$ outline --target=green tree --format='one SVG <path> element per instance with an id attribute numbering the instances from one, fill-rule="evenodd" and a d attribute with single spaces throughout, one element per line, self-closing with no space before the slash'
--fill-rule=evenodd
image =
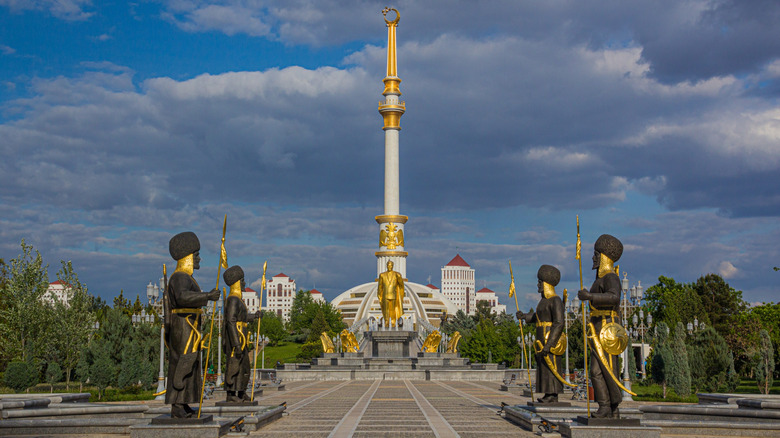
<path id="1" fill-rule="evenodd" d="M 4 385 L 11 388 L 17 392 L 21 392 L 38 383 L 38 371 L 36 366 L 32 363 L 19 361 L 14 361 L 9 364 L 4 374 Z"/>
<path id="2" fill-rule="evenodd" d="M 123 388 L 135 386 L 140 382 L 141 386 L 149 385 L 155 382 L 159 365 L 159 339 L 160 325 L 141 323 L 134 326 L 123 349 L 117 379 L 117 386 Z M 211 362 L 217 362 L 212 355 Z"/>
<path id="3" fill-rule="evenodd" d="M 295 334 L 299 335 L 299 339 L 309 339 L 314 333 L 319 340 L 319 332 L 312 332 L 312 327 L 315 317 L 321 313 L 331 331 L 338 332 L 348 327 L 343 321 L 341 314 L 332 304 L 325 302 L 315 302 L 308 291 L 299 290 L 296 294 L 291 308 L 289 326 L 290 331 Z"/>
<path id="4" fill-rule="evenodd" d="M 489 320 L 493 323 L 496 323 L 497 315 L 493 311 L 489 301 L 481 300 L 476 303 L 475 315 L 474 316 L 477 322 L 484 320 Z"/>
<path id="5" fill-rule="evenodd" d="M 743 312 L 747 308 L 747 304 L 742 298 L 742 291 L 737 291 L 731 287 L 718 274 L 707 274 L 696 281 L 692 286 L 693 291 L 700 297 L 702 303 L 708 319 L 718 333 L 725 334 L 729 332 L 729 326 L 737 315 Z"/>
<path id="6" fill-rule="evenodd" d="M 686 332 L 682 322 L 678 322 L 677 326 L 671 335 L 670 344 L 671 354 L 667 363 L 667 379 L 669 384 L 680 397 L 688 397 L 691 393 L 691 377 L 685 340 L 685 336 Z"/>
<path id="7" fill-rule="evenodd" d="M 487 363 L 492 357 L 494 351 L 498 351 L 500 347 L 500 341 L 494 326 L 489 320 L 482 320 L 471 333 L 468 338 L 464 339 L 463 345 L 461 349 L 462 356 L 467 356 L 472 362 Z"/>
<path id="8" fill-rule="evenodd" d="M 136 299 L 133 304 L 131 308 L 131 313 L 135 315 L 137 315 L 141 313 L 144 308 L 143 304 L 142 304 L 140 299 L 140 295 L 137 294 Z"/>
<path id="9" fill-rule="evenodd" d="M 325 317 L 324 312 L 320 311 L 316 313 L 309 330 L 309 335 L 300 352 L 297 357 L 299 360 L 308 361 L 315 357 L 322 355 L 324 351 L 321 344 L 320 335 L 324 332 L 326 332 L 328 337 L 333 337 L 335 333 L 331 329 Z"/>
<path id="10" fill-rule="evenodd" d="M 774 349 L 768 332 L 765 330 L 761 330 L 760 334 L 761 344 L 760 353 L 756 356 L 755 365 L 755 374 L 757 383 L 759 390 L 762 394 L 768 394 L 773 383 L 773 376 L 775 369 Z"/>
<path id="11" fill-rule="evenodd" d="M 669 382 L 669 365 L 672 354 L 669 339 L 669 326 L 664 322 L 657 323 L 657 334 L 653 342 L 653 348 L 650 371 L 650 374 L 653 380 L 662 387 L 663 398 L 665 399 L 667 395 L 667 390 Z"/>
<path id="12" fill-rule="evenodd" d="M 456 331 L 460 332 L 460 333 L 463 338 L 470 336 L 472 330 L 476 329 L 476 323 L 474 319 L 466 314 L 463 310 L 458 310 L 453 319 L 449 319 L 442 324 L 440 328 L 441 332 L 451 335 Z"/>
<path id="13" fill-rule="evenodd" d="M 120 289 L 120 294 L 113 299 L 113 309 L 124 311 L 123 312 L 128 315 L 132 315 L 132 306 L 130 301 L 124 297 L 123 293 L 123 289 Z"/>
<path id="14" fill-rule="evenodd" d="M 57 362 L 51 362 L 47 364 L 46 373 L 46 380 L 50 385 L 50 392 L 53 393 L 53 384 L 60 382 L 62 378 L 62 373 L 63 375 L 62 369 Z"/>
<path id="15" fill-rule="evenodd" d="M 665 322 L 668 327 L 676 327 L 677 323 L 693 322 L 695 318 L 708 325 L 710 321 L 700 297 L 689 284 L 678 283 L 672 278 L 660 276 L 657 284 L 647 289 L 646 298 L 647 307 L 656 323 Z"/>
<path id="16" fill-rule="evenodd" d="M 308 338 L 308 330 L 314 317 L 316 312 L 312 313 L 314 301 L 309 293 L 305 293 L 303 290 L 299 290 L 294 297 L 290 312 L 289 329 L 296 334 L 301 334 L 305 333 Z"/>
<path id="17" fill-rule="evenodd" d="M 728 386 L 729 369 L 733 369 L 733 357 L 726 341 L 712 327 L 708 327 L 695 333 L 688 347 L 691 382 L 695 392 L 703 391 L 710 392 L 718 392 L 721 387 Z"/>
<path id="18" fill-rule="evenodd" d="M 584 356 L 583 352 L 584 348 L 584 339 L 581 319 L 575 319 L 569 327 L 567 335 L 568 339 L 570 368 L 575 369 L 584 369 Z"/>
<path id="19" fill-rule="evenodd" d="M 47 265 L 44 265 L 40 253 L 22 240 L 21 244 L 22 252 L 17 258 L 11 260 L 0 294 L 0 357 L 10 360 L 19 360 L 23 362 L 31 362 L 35 359 L 44 357 L 55 334 L 50 332 L 52 317 L 52 307 L 46 304 L 43 298 L 48 289 Z"/>
<path id="20" fill-rule="evenodd" d="M 268 311 L 262 311 L 260 333 L 268 339 L 271 346 L 276 346 L 287 336 L 287 332 L 284 329 L 283 323 L 276 313 Z"/>
<path id="21" fill-rule="evenodd" d="M 87 342 L 96 316 L 91 312 L 93 298 L 88 294 L 86 286 L 79 281 L 70 261 L 62 261 L 62 266 L 57 275 L 58 279 L 70 288 L 70 298 L 67 306 L 62 303 L 55 303 L 55 317 L 53 321 L 54 332 L 58 334 L 53 339 L 53 350 L 58 360 L 65 372 L 66 388 L 69 388 L 72 372 L 80 360 L 83 349 Z"/>
<path id="22" fill-rule="evenodd" d="M 754 358 L 758 353 L 760 342 L 759 334 L 763 327 L 758 315 L 751 312 L 743 312 L 732 318 L 732 324 L 728 327 L 728 331 L 723 335 L 734 357 L 736 371 L 744 375 L 752 375 Z"/>
<path id="23" fill-rule="evenodd" d="M 105 342 L 98 341 L 93 344 L 96 347 L 94 351 L 94 361 L 89 367 L 89 381 L 98 387 L 98 398 L 101 399 L 107 387 L 115 384 L 118 368 L 115 361 L 112 358 L 109 349 L 109 345 Z"/>
<path id="24" fill-rule="evenodd" d="M 780 303 L 763 303 L 762 305 L 756 306 L 750 308 L 750 313 L 758 318 L 763 329 L 767 331 L 770 337 L 773 349 L 776 353 L 780 347 Z M 775 364 L 775 371 L 780 370 L 780 354 L 774 354 Z"/>

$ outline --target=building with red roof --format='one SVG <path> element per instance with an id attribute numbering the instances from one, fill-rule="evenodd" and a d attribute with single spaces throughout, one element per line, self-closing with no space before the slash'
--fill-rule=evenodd
<path id="1" fill-rule="evenodd" d="M 506 311 L 506 306 L 499 303 L 498 299 L 495 292 L 486 287 L 484 287 L 476 292 L 476 301 L 487 301 L 490 305 L 494 313 L 499 314 Z"/>
<path id="2" fill-rule="evenodd" d="M 295 280 L 291 278 L 283 273 L 279 273 L 268 280 L 267 285 L 267 293 L 265 310 L 273 311 L 281 318 L 285 321 L 289 321 L 289 316 L 292 305 L 297 289 Z"/>
<path id="3" fill-rule="evenodd" d="M 452 302 L 459 310 L 463 310 L 467 315 L 474 315 L 476 306 L 475 281 L 475 271 L 458 253 L 454 258 L 441 269 L 441 293 Z"/>

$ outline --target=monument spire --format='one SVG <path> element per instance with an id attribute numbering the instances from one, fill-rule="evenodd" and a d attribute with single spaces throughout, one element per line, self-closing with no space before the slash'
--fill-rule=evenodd
<path id="1" fill-rule="evenodd" d="M 406 279 L 406 258 L 408 254 L 404 249 L 404 225 L 409 217 L 400 215 L 399 144 L 400 120 L 405 111 L 405 102 L 400 101 L 400 81 L 397 71 L 396 29 L 401 16 L 395 8 L 386 8 L 382 11 L 388 31 L 387 60 L 387 76 L 383 79 L 384 87 L 383 95 L 385 99 L 379 102 L 379 112 L 383 116 L 385 140 L 384 214 L 376 217 L 380 232 L 380 250 L 376 252 L 377 260 L 377 275 L 385 271 L 387 261 L 393 261 L 397 271 Z M 395 16 L 394 20 L 388 19 L 388 14 L 392 12 Z"/>

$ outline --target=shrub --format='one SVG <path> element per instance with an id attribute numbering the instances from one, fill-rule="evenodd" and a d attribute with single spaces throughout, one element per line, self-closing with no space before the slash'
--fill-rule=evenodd
<path id="1" fill-rule="evenodd" d="M 17 392 L 21 392 L 38 383 L 38 372 L 37 367 L 27 362 L 11 362 L 8 366 L 4 374 L 4 379 L 5 385 Z"/>

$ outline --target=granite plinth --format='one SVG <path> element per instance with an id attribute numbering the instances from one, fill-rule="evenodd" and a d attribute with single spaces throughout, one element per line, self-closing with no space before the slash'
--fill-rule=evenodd
<path id="1" fill-rule="evenodd" d="M 713 405 L 659 405 L 641 406 L 640 410 L 644 413 L 643 418 L 651 420 L 663 420 L 728 421 L 734 423 L 756 423 L 760 422 L 775 423 L 780 429 L 780 410 L 768 409 L 742 408 L 736 405 Z"/>
<path id="2" fill-rule="evenodd" d="M 388 330 L 386 331 L 371 331 L 365 332 L 364 340 L 366 348 L 365 354 L 370 357 L 408 358 L 415 351 L 417 336 L 417 332 L 413 331 L 397 330 Z"/>
<path id="3" fill-rule="evenodd" d="M 228 433 L 233 426 L 243 420 L 243 418 L 213 421 L 203 424 L 147 424 L 135 425 L 130 427 L 130 438 L 218 438 Z"/>
<path id="4" fill-rule="evenodd" d="M 173 417 L 164 414 L 159 416 L 152 419 L 150 424 L 157 425 L 191 425 L 195 424 L 199 425 L 208 423 L 213 421 L 213 415 L 202 415 L 200 418 L 196 417 L 191 417 L 183 418 Z"/>
<path id="5" fill-rule="evenodd" d="M 534 407 L 570 407 L 572 403 L 566 402 L 527 402 L 527 406 Z"/>
<path id="6" fill-rule="evenodd" d="M 33 407 L 25 409 L 4 409 L 1 413 L 2 419 L 25 418 L 35 417 L 44 418 L 71 417 L 121 416 L 126 418 L 133 417 L 140 418 L 148 410 L 148 406 L 138 405 L 120 405 L 89 403 L 66 403 L 64 404 L 50 404 L 44 407 Z"/>
<path id="7" fill-rule="evenodd" d="M 577 422 L 571 422 L 567 421 L 557 423 L 559 433 L 563 436 L 569 438 L 597 438 L 610 437 L 633 438 L 660 438 L 661 434 L 661 427 L 631 426 L 611 426 L 589 425 L 583 425 Z"/>
<path id="8" fill-rule="evenodd" d="M 223 401 L 215 403 L 215 406 L 221 406 L 219 407 L 228 406 L 234 407 L 235 406 L 242 407 L 257 406 L 259 401 L 255 400 L 253 401 L 247 401 L 235 402 Z"/>
<path id="9" fill-rule="evenodd" d="M 521 393 L 524 391 L 522 390 L 527 390 L 527 385 L 506 384 L 502 384 L 499 388 L 500 392 L 501 391 L 516 393 Z"/>
<path id="10" fill-rule="evenodd" d="M 579 415 L 576 419 L 577 423 L 588 426 L 627 427 L 640 426 L 640 420 L 635 418 L 599 418 L 583 416 Z"/>
<path id="11" fill-rule="evenodd" d="M 70 418 L 46 419 L 37 418 L 29 419 L 11 419 L 0 421 L 0 436 L 36 436 L 59 435 L 86 436 L 85 435 L 127 434 L 132 425 L 147 424 L 149 420 L 145 418 L 103 418 L 82 418 L 74 419 Z"/>

